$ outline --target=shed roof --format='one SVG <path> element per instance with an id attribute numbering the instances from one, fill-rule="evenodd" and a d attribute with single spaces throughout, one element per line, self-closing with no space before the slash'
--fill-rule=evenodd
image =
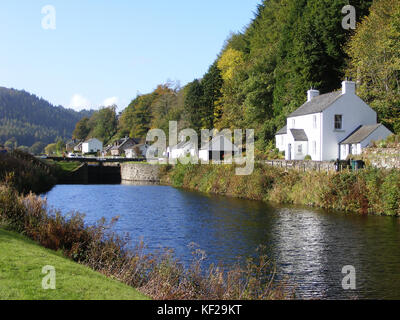
<path id="1" fill-rule="evenodd" d="M 333 92 L 314 97 L 312 100 L 305 103 L 300 107 L 288 116 L 288 118 L 316 113 L 320 113 L 329 107 L 338 99 L 342 96 L 342 91 L 335 91 L 337 92 Z"/>
<path id="2" fill-rule="evenodd" d="M 381 126 L 383 125 L 381 124 L 377 124 L 373 125 L 366 125 L 360 126 L 341 142 L 341 144 L 355 144 L 359 143 L 363 141 L 377 129 Z"/>
<path id="3" fill-rule="evenodd" d="M 282 135 L 287 134 L 287 126 L 285 125 L 284 127 L 279 130 L 276 134 L 277 135 Z"/>

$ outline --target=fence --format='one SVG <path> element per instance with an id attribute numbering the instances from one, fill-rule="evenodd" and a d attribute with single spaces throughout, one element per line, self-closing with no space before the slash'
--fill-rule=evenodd
<path id="1" fill-rule="evenodd" d="M 336 171 L 335 162 L 329 162 L 307 161 L 302 161 L 296 160 L 298 161 L 276 160 L 266 160 L 265 164 L 276 167 L 279 167 L 288 170 L 296 170 L 304 172 L 309 171 L 314 171 L 325 172 Z"/>

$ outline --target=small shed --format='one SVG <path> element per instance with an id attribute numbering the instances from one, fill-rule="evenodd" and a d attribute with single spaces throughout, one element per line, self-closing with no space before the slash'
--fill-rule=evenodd
<path id="1" fill-rule="evenodd" d="M 372 141 L 377 141 L 385 139 L 393 133 L 382 124 L 376 124 L 374 125 L 364 125 L 360 126 L 347 137 L 340 143 L 340 159 L 346 159 L 350 155 L 360 155 L 362 152 L 362 150 L 370 145 Z"/>

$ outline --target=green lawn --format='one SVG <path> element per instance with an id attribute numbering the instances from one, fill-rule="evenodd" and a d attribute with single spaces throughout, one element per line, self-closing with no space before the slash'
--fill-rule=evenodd
<path id="1" fill-rule="evenodd" d="M 67 259 L 60 254 L 42 247 L 36 244 L 23 236 L 4 230 L 0 228 L 0 300 L 40 300 L 44 299 L 51 300 L 130 300 L 143 300 L 148 299 L 134 289 L 124 284 L 106 277 L 84 266 Z M 56 290 L 44 290 L 42 287 L 42 280 L 45 276 L 42 272 L 42 268 L 47 265 L 54 266 L 56 270 Z"/>

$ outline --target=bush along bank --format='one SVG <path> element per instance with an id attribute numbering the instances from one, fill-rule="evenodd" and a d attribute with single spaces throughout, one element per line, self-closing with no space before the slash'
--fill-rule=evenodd
<path id="1" fill-rule="evenodd" d="M 189 268 L 185 268 L 174 256 L 172 252 L 168 250 L 162 252 L 149 254 L 142 243 L 138 243 L 134 249 L 127 249 L 128 239 L 122 238 L 111 232 L 111 226 L 107 225 L 104 220 L 93 226 L 85 226 L 83 216 L 79 214 L 71 215 L 67 218 L 56 211 L 49 211 L 44 200 L 31 194 L 23 196 L 11 187 L 4 184 L 0 186 L 0 227 L 8 229 L 23 234 L 46 248 L 61 252 L 67 257 L 105 275 L 138 289 L 142 293 L 154 299 L 215 300 L 260 299 L 288 299 L 294 297 L 292 287 L 274 279 L 274 267 L 261 251 L 258 259 L 249 259 L 244 265 L 239 262 L 228 270 L 220 266 L 210 266 L 206 271 L 202 265 L 205 258 L 204 253 L 197 248 L 193 248 L 194 255 L 193 262 Z"/>
<path id="2" fill-rule="evenodd" d="M 32 192 L 39 194 L 49 191 L 56 183 L 57 167 L 49 165 L 37 159 L 32 155 L 16 150 L 10 153 L 0 154 L 0 183 L 6 181 L 14 187 L 19 192 L 25 194 Z"/>
<path id="3" fill-rule="evenodd" d="M 400 216 L 400 170 L 386 170 L 371 168 L 358 171 L 343 171 L 338 173 L 314 172 L 300 172 L 293 170 L 286 171 L 280 168 L 260 164 L 256 164 L 253 174 L 248 176 L 235 176 L 235 167 L 231 165 L 183 165 L 179 164 L 173 167 L 169 165 L 161 170 L 162 176 L 162 183 L 207 193 L 211 193 L 253 200 L 258 200 L 283 204 L 290 204 L 301 205 L 352 212 L 363 214 L 371 214 Z"/>

